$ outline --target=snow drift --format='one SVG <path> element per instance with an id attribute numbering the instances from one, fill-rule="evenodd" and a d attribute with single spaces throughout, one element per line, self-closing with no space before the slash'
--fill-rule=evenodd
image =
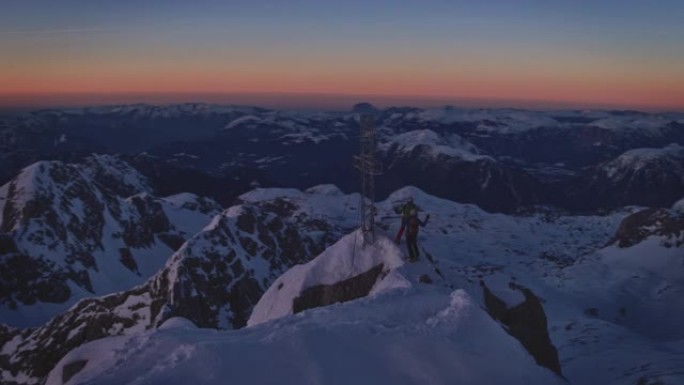
<path id="1" fill-rule="evenodd" d="M 321 308 L 253 327 L 228 331 L 197 329 L 186 323 L 179 322 L 166 329 L 121 338 L 115 337 L 92 342 L 69 353 L 52 371 L 46 383 L 50 385 L 96 384 L 101 385 L 129 383 L 139 385 L 200 383 L 209 385 L 229 382 L 237 384 L 404 384 L 560 384 L 565 382 L 549 371 L 536 365 L 524 348 L 487 315 L 465 291 L 435 290 L 434 286 L 419 286 L 408 290 L 397 290 L 331 307 Z"/>
<path id="2" fill-rule="evenodd" d="M 354 293 L 348 295 L 352 297 L 375 293 L 398 287 L 405 287 L 411 285 L 398 273 L 390 274 L 403 263 L 401 251 L 389 238 L 380 235 L 373 245 L 363 245 L 363 234 L 357 231 L 344 237 L 313 260 L 305 264 L 295 266 L 276 280 L 257 303 L 248 322 L 248 326 L 252 326 L 297 312 L 313 306 L 300 305 L 306 296 L 318 296 L 318 303 L 327 304 L 352 299 L 330 293 L 308 294 L 317 288 L 338 286 L 341 290 Z M 349 282 L 347 286 L 340 286 L 345 282 Z"/>

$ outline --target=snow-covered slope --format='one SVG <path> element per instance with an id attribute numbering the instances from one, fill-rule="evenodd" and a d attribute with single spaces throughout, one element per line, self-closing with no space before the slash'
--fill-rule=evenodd
<path id="1" fill-rule="evenodd" d="M 329 195 L 333 189 L 323 186 L 313 190 L 325 193 L 312 199 L 313 206 L 297 206 L 312 194 L 289 189 L 290 198 L 284 189 L 278 197 L 260 201 L 255 196 L 274 196 L 273 192 L 260 195 L 259 190 L 245 196 L 245 203 L 228 209 L 216 216 L 206 227 L 186 241 L 171 257 L 163 268 L 143 284 L 128 290 L 102 297 L 84 299 L 62 314 L 40 327 L 22 330 L 14 329 L 0 330 L 0 362 L 8 362 L 8 368 L 1 373 L 3 381 L 15 381 L 22 384 L 40 382 L 64 354 L 86 342 L 110 336 L 125 335 L 156 327 L 169 318 L 182 316 L 205 328 L 236 328 L 244 326 L 253 307 L 270 284 L 289 267 L 307 261 L 320 252 L 349 229 L 318 216 L 314 216 L 314 207 L 333 207 L 329 214 L 345 211 L 345 206 L 340 204 L 339 196 Z M 183 201 L 182 196 L 171 200 L 176 204 Z"/>
<path id="2" fill-rule="evenodd" d="M 125 163 L 113 157 L 95 155 L 81 163 L 71 164 L 55 161 L 37 163 L 25 169 L 14 179 L 0 189 L 3 214 L 0 220 L 0 236 L 4 241 L 4 246 L 0 252 L 0 276 L 4 288 L 0 300 L 3 310 L 0 316 L 0 322 L 18 326 L 31 326 L 40 324 L 72 305 L 81 298 L 124 290 L 143 282 L 162 267 L 170 255 L 189 237 L 201 229 L 221 207 L 214 201 L 189 194 L 161 199 L 151 195 L 152 191 L 145 178 Z"/>
<path id="3" fill-rule="evenodd" d="M 448 383 L 467 380 L 459 376 L 469 372 L 475 383 L 496 383 L 505 375 L 517 381 L 530 374 L 529 383 L 549 383 L 548 370 L 540 368 L 511 334 L 515 328 L 496 324 L 480 310 L 489 309 L 481 281 L 496 293 L 521 287 L 535 294 L 544 313 L 551 343 L 556 346 L 563 374 L 571 383 L 594 384 L 651 383 L 680 384 L 684 362 L 681 265 L 681 242 L 656 229 L 665 217 L 649 214 L 629 235 L 630 244 L 620 244 L 620 228 L 641 210 L 630 208 L 602 216 L 565 216 L 551 210 L 519 216 L 486 213 L 477 207 L 438 198 L 412 187 L 400 189 L 378 204 L 379 237 L 394 235 L 400 222 L 392 208 L 412 196 L 431 220 L 418 237 L 422 260 L 393 270 L 411 286 L 388 291 L 356 301 L 288 314 L 292 307 L 282 306 L 281 318 L 236 331 L 207 331 L 179 328 L 154 332 L 154 326 L 170 317 L 184 316 L 200 326 L 219 327 L 248 314 L 268 286 L 277 291 L 279 275 L 292 265 L 305 262 L 331 244 L 353 229 L 359 195 L 345 195 L 332 186 L 319 186 L 306 191 L 291 189 L 259 189 L 243 196 L 243 204 L 229 209 L 173 257 L 166 269 L 138 290 L 79 304 L 78 308 L 40 329 L 24 331 L 0 328 L 2 360 L 12 363 L 14 372 L 4 371 L 5 380 L 21 376 L 38 381 L 70 350 L 94 338 L 123 335 L 121 340 L 102 340 L 73 353 L 51 375 L 60 379 L 67 364 L 75 383 L 108 383 L 122 378 L 143 383 L 167 383 L 173 379 L 202 378 L 202 372 L 223 379 L 231 372 L 239 379 L 243 369 L 256 360 L 268 369 L 257 374 L 265 379 L 282 380 L 268 374 L 285 373 L 302 382 L 310 381 L 312 371 L 326 380 L 336 376 L 350 380 L 334 368 L 336 362 L 348 363 L 373 379 L 398 372 L 411 382 L 417 373 L 430 373 Z M 298 297 L 312 287 L 331 286 L 320 279 L 326 267 L 343 265 L 314 264 L 299 268 L 303 279 L 285 282 L 281 290 L 297 289 L 286 298 Z M 429 319 L 449 308 L 451 292 L 462 290 L 475 325 L 465 318 L 431 328 Z M 282 264 L 272 264 L 283 250 L 295 250 L 302 245 L 312 245 L 305 256 L 296 251 Z M 478 363 L 503 360 L 504 371 L 481 372 Z M 511 312 L 519 309 L 520 295 L 500 296 Z M 401 365 L 393 365 L 405 351 L 418 352 Z M 418 284 L 421 272 L 430 272 L 432 284 Z M 292 373 L 289 357 L 298 357 L 297 364 L 308 365 Z M 521 372 L 505 365 L 507 355 Z M 496 336 L 489 344 L 476 336 Z M 457 357 L 442 365 L 439 356 Z M 392 371 L 382 365 L 390 354 Z M 345 238 L 340 250 L 347 250 L 351 238 Z M 104 330 L 100 335 L 85 334 L 89 330 Z M 51 350 L 50 360 L 39 354 Z M 145 335 L 130 336 L 145 328 Z M 239 264 L 242 274 L 231 271 Z M 259 228 L 270 229 L 262 237 Z M 498 356 L 496 346 L 507 354 Z M 249 300 L 235 303 L 243 295 Z M 156 366 L 167 370 L 149 370 Z"/>
<path id="4" fill-rule="evenodd" d="M 47 384 L 54 385 L 137 383 L 142 384 L 183 384 L 187 383 L 222 384 L 229 378 L 232 383 L 269 384 L 439 384 L 560 384 L 565 382 L 549 371 L 536 365 L 524 349 L 481 309 L 465 291 L 457 290 L 452 293 L 425 288 L 394 291 L 375 297 L 305 312 L 300 315 L 237 331 L 217 331 L 195 329 L 181 322 L 157 332 L 97 341 L 77 349 L 64 358 L 50 374 Z"/>
<path id="5" fill-rule="evenodd" d="M 278 278 L 264 294 L 255 307 L 247 323 L 252 326 L 315 306 L 321 306 L 327 302 L 337 302 L 380 292 L 399 286 L 404 287 L 411 285 L 394 270 L 403 264 L 402 254 L 397 245 L 387 237 L 379 237 L 372 246 L 364 246 L 363 235 L 359 230 L 343 238 L 307 264 L 295 266 Z M 321 291 L 324 287 L 328 287 L 327 293 L 313 294 L 320 296 L 308 302 L 322 301 L 317 303 L 303 303 L 304 296 L 313 293 L 313 289 Z M 360 290 L 346 298 L 338 298 L 350 291 L 352 287 Z M 346 286 L 335 288 L 334 285 L 347 281 Z M 330 297 L 329 301 L 323 297 Z"/>
<path id="6" fill-rule="evenodd" d="M 684 310 L 682 299 L 684 295 L 684 222 L 681 215 L 660 209 L 645 209 L 628 216 L 624 219 L 610 244 L 594 253 L 587 255 L 582 262 L 566 269 L 558 283 L 559 293 L 563 293 L 567 302 L 584 311 L 584 316 L 572 313 L 569 307 L 555 310 L 556 315 L 566 317 L 565 326 L 557 325 L 556 338 L 566 341 L 560 349 L 566 370 L 575 374 L 573 378 L 579 383 L 649 383 L 678 384 L 684 381 L 684 374 L 681 370 L 684 365 Z M 587 369 L 609 364 L 614 370 L 597 370 L 592 373 Z"/>

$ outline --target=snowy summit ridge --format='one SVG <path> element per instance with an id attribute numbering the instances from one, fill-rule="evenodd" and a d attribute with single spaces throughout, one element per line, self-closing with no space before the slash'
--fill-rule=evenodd
<path id="1" fill-rule="evenodd" d="M 363 235 L 358 230 L 347 235 L 326 250 L 313 260 L 305 264 L 295 266 L 279 277 L 264 294 L 255 307 L 248 321 L 248 326 L 252 326 L 294 313 L 294 302 L 308 289 L 322 285 L 331 285 L 360 276 L 380 266 L 376 279 L 368 294 L 374 294 L 393 288 L 411 286 L 407 280 L 394 270 L 403 264 L 402 254 L 397 245 L 385 236 L 378 237 L 373 245 L 363 246 Z"/>

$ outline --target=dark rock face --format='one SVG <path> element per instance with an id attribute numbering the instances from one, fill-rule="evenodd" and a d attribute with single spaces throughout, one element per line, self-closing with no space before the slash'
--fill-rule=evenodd
<path id="1" fill-rule="evenodd" d="M 49 303 L 60 303 L 66 301 L 71 293 L 69 286 L 65 283 L 68 278 L 66 274 L 54 273 L 46 261 L 32 258 L 20 252 L 11 238 L 6 234 L 0 233 L 0 279 L 0 299 L 6 303 L 10 310 L 16 309 L 18 302 L 32 304 L 38 301 Z"/>
<path id="2" fill-rule="evenodd" d="M 509 309 L 505 302 L 492 293 L 486 285 L 482 283 L 484 294 L 485 305 L 488 313 L 496 320 L 504 325 L 507 333 L 519 340 L 538 364 L 551 370 L 557 374 L 562 375 L 561 368 L 556 348 L 552 343 L 548 333 L 546 315 L 538 297 L 528 289 L 511 283 L 511 288 L 522 292 L 525 297 L 524 302 Z"/>
<path id="3" fill-rule="evenodd" d="M 171 317 L 180 316 L 190 319 L 199 327 L 216 328 L 238 328 L 244 326 L 253 307 L 271 283 L 287 269 L 295 264 L 308 261 L 339 237 L 343 231 L 318 220 L 299 215 L 293 217 L 281 216 L 275 213 L 294 210 L 294 205 L 282 199 L 255 204 L 248 204 L 226 211 L 204 230 L 187 241 L 172 257 L 162 270 L 142 285 L 127 291 L 102 297 L 82 300 L 69 310 L 41 327 L 21 330 L 9 328 L 0 324 L 0 353 L 5 344 L 15 338 L 19 339 L 16 350 L 0 356 L 0 362 L 11 374 L 22 372 L 35 381 L 42 382 L 61 358 L 76 347 L 93 340 L 157 327 Z M 74 373 L 81 369 L 73 366 Z"/>
<path id="4" fill-rule="evenodd" d="M 14 310 L 21 304 L 31 305 L 37 302 L 64 303 L 71 299 L 70 282 L 90 292 L 94 292 L 90 274 L 101 272 L 97 257 L 106 254 L 117 260 L 136 277 L 142 277 L 140 269 L 140 249 L 157 248 L 159 253 L 170 253 L 166 246 L 176 251 L 190 234 L 186 234 L 170 221 L 164 209 L 189 212 L 201 212 L 207 216 L 220 212 L 220 205 L 208 199 L 188 197 L 180 208 L 150 195 L 151 189 L 146 179 L 126 163 L 115 157 L 95 155 L 75 164 L 69 164 L 57 161 L 37 163 L 25 169 L 6 186 L 6 191 L 0 199 L 4 200 L 0 230 L 0 304 Z"/>
<path id="5" fill-rule="evenodd" d="M 86 365 L 88 361 L 86 360 L 78 360 L 67 364 L 63 367 L 62 378 L 62 382 L 64 383 L 68 382 L 71 378 L 83 369 Z"/>
<path id="6" fill-rule="evenodd" d="M 684 215 L 674 213 L 670 210 L 654 208 L 650 208 L 635 213 L 625 218 L 621 223 L 613 239 L 609 244 L 615 244 L 619 247 L 624 248 L 630 247 L 639 243 L 651 236 L 659 236 L 665 238 L 662 243 L 666 247 L 681 247 L 684 243 Z"/>
<path id="7" fill-rule="evenodd" d="M 298 297 L 293 300 L 292 309 L 295 314 L 308 309 L 325 306 L 340 302 L 344 302 L 360 298 L 367 295 L 375 284 L 383 271 L 383 264 L 379 264 L 366 272 L 337 283 L 330 285 L 319 285 L 307 289 Z"/>
<path id="8" fill-rule="evenodd" d="M 277 214 L 288 208 L 291 203 L 281 200 L 276 200 L 255 206 L 243 205 L 238 216 L 225 216 L 215 222 L 213 227 L 195 236 L 171 259 L 169 267 L 156 278 L 155 286 L 163 286 L 162 281 L 167 278 L 169 294 L 168 311 L 163 318 L 181 316 L 189 319 L 199 326 L 216 328 L 227 327 L 239 328 L 245 325 L 253 307 L 270 284 L 287 269 L 296 264 L 305 262 L 322 251 L 336 238 L 340 231 L 332 228 L 327 224 L 301 218 L 302 222 L 294 224 L 296 220 Z M 308 227 L 313 231 L 321 231 L 326 235 L 322 238 L 314 239 L 301 230 Z M 251 267 L 257 260 L 268 265 L 268 271 L 258 272 Z M 222 309 L 227 310 L 228 318 L 220 319 Z"/>
<path id="9" fill-rule="evenodd" d="M 17 338 L 21 339 L 13 353 L 0 355 L 0 360 L 8 363 L 4 368 L 14 375 L 22 372 L 34 379 L 44 379 L 59 360 L 71 350 L 87 342 L 109 336 L 121 334 L 125 330 L 137 326 L 142 328 L 149 327 L 156 314 L 152 311 L 154 302 L 145 292 L 145 288 L 137 288 L 127 292 L 114 294 L 106 297 L 83 300 L 67 312 L 55 318 L 42 327 L 21 330 L 17 329 L 11 330 L 5 341 Z M 119 314 L 117 310 L 126 315 Z"/>

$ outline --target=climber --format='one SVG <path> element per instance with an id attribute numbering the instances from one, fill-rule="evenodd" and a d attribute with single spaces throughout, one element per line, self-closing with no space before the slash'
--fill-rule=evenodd
<path id="1" fill-rule="evenodd" d="M 411 209 L 409 217 L 406 222 L 407 232 L 406 240 L 409 255 L 408 257 L 408 261 L 411 262 L 417 261 L 420 254 L 417 243 L 417 238 L 420 227 L 424 227 L 428 222 L 430 215 L 426 215 L 425 219 L 422 221 L 418 218 L 417 209 Z"/>
<path id="2" fill-rule="evenodd" d="M 417 206 L 414 203 L 412 197 L 409 197 L 407 202 L 403 205 L 397 206 L 394 209 L 395 213 L 401 214 L 401 226 L 396 235 L 395 240 L 396 243 L 399 243 L 407 225 L 407 222 L 410 215 L 411 210 L 419 210 Z"/>

